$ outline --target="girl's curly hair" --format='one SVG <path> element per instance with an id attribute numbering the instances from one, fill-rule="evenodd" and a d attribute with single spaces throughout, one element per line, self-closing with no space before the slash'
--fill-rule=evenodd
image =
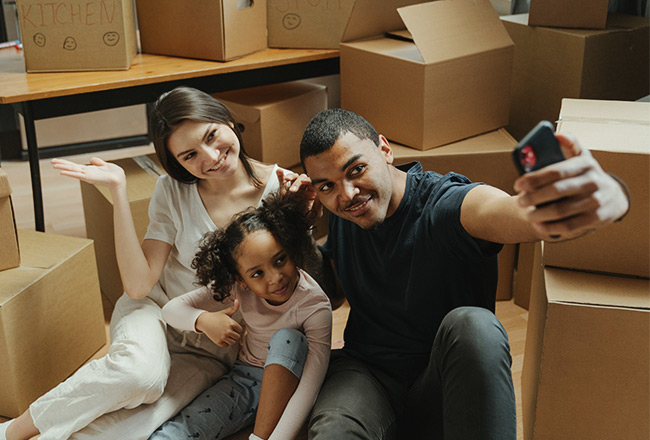
<path id="1" fill-rule="evenodd" d="M 247 210 L 235 215 L 228 226 L 205 234 L 201 240 L 198 251 L 192 262 L 192 268 L 196 270 L 197 280 L 196 285 L 209 287 L 216 301 L 222 301 L 230 295 L 230 291 L 239 274 L 235 255 L 239 246 L 250 233 L 260 230 L 268 230 L 284 250 L 295 265 L 301 267 L 306 255 L 312 250 L 312 241 L 309 233 L 310 225 L 307 219 L 307 206 L 305 198 L 299 194 L 281 195 L 277 193 L 264 198 L 261 206 Z"/>

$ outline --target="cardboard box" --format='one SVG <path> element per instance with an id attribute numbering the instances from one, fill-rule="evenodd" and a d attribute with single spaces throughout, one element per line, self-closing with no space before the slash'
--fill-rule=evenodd
<path id="1" fill-rule="evenodd" d="M 0 271 L 18 266 L 20 263 L 19 246 L 17 236 L 13 207 L 11 197 L 11 188 L 9 183 L 7 174 L 0 168 L 0 243 L 3 243 L 0 247 Z"/>
<path id="2" fill-rule="evenodd" d="M 574 0 L 570 1 L 562 0 L 530 0 L 529 13 L 529 25 L 534 26 L 543 26 L 567 28 L 600 29 L 604 29 L 606 25 L 609 0 Z"/>
<path id="3" fill-rule="evenodd" d="M 513 294 L 515 304 L 527 310 L 529 309 L 530 296 L 531 290 L 533 273 L 535 266 L 542 264 L 541 247 L 541 242 L 532 242 L 528 243 L 520 243 L 518 246 L 517 258 L 513 286 Z"/>
<path id="4" fill-rule="evenodd" d="M 396 165 L 416 161 L 420 161 L 425 171 L 433 171 L 443 174 L 453 171 L 463 175 L 476 182 L 483 182 L 501 189 L 511 194 L 514 194 L 513 185 L 518 175 L 511 158 L 511 153 L 517 143 L 503 128 L 495 131 L 427 151 L 419 151 L 391 142 Z M 514 272 L 517 244 L 505 245 L 499 256 L 499 280 L 497 288 L 497 300 L 507 300 L 512 297 Z"/>
<path id="5" fill-rule="evenodd" d="M 320 1 L 302 0 L 289 1 L 285 0 L 268 0 L 268 47 L 294 48 L 338 49 L 344 31 L 355 0 Z"/>
<path id="6" fill-rule="evenodd" d="M 397 8 L 410 2 L 395 0 L 379 2 L 371 0 L 357 0 L 353 10 L 340 47 L 341 96 L 342 106 L 363 116 L 389 139 L 416 149 L 425 150 L 496 129 L 508 123 L 509 94 L 513 51 L 513 44 L 490 3 L 482 0 L 438 1 Z M 387 31 L 393 31 L 390 36 L 383 36 Z M 376 19 L 368 20 L 369 14 Z"/>
<path id="7" fill-rule="evenodd" d="M 81 182 L 81 189 L 87 236 L 95 241 L 96 259 L 101 289 L 105 297 L 113 304 L 124 294 L 115 252 L 113 213 L 113 203 L 110 192 L 107 188 Z M 149 223 L 148 211 L 149 203 L 158 177 L 164 173 L 155 155 L 149 155 L 112 161 L 124 169 L 127 181 L 128 198 L 138 239 L 142 242 Z"/>
<path id="8" fill-rule="evenodd" d="M 631 209 L 623 220 L 580 238 L 564 242 L 545 244 L 544 263 L 552 266 L 646 277 L 650 277 L 650 155 L 650 102 L 630 102 L 564 99 L 557 132 L 575 134 L 581 144 L 589 148 L 604 170 L 612 173 L 625 181 L 629 189 L 631 200 Z"/>
<path id="9" fill-rule="evenodd" d="M 252 157 L 265 163 L 276 163 L 283 167 L 288 168 L 300 163 L 299 147 L 304 131 L 312 117 L 321 111 L 327 109 L 327 93 L 326 86 L 302 81 L 293 82 L 243 89 L 213 95 L 227 106 L 240 126 L 246 151 Z"/>
<path id="10" fill-rule="evenodd" d="M 137 51 L 137 45 L 133 2 L 129 0 L 68 0 L 64 2 L 53 2 L 46 0 L 16 0 L 25 60 L 26 72 L 61 71 L 124 70 L 129 68 Z"/>
<path id="11" fill-rule="evenodd" d="M 136 0 L 138 15 L 138 21 L 142 52 L 155 54 L 220 61 L 230 60 L 267 48 L 267 9 L 266 0 L 195 0 L 188 2 L 173 0 Z"/>
<path id="12" fill-rule="evenodd" d="M 146 105 L 137 105 L 83 113 L 79 114 L 35 120 L 36 137 L 38 148 L 42 148 L 90 142 L 101 140 L 123 138 L 146 135 L 148 131 L 147 124 Z M 27 144 L 23 116 L 19 114 L 19 126 L 23 150 L 27 151 Z"/>
<path id="13" fill-rule="evenodd" d="M 515 51 L 511 90 L 510 119 L 507 129 L 516 139 L 520 139 L 541 120 L 553 121 L 558 117 L 562 98 L 634 100 L 650 94 L 650 43 L 650 22 L 647 18 L 610 13 L 607 30 L 578 30 L 528 26 L 528 14 L 500 17 L 515 44 Z"/>
<path id="14" fill-rule="evenodd" d="M 22 259 L 20 267 L 0 272 L 0 384 L 0 415 L 7 417 L 17 417 L 36 399 L 68 377 L 106 343 L 105 323 L 93 249 L 92 240 L 20 230 L 18 234 Z"/>
<path id="15" fill-rule="evenodd" d="M 564 440 L 585 439 L 646 439 L 650 430 L 650 325 L 650 280 L 611 276 L 554 268 L 537 268 L 530 306 L 522 378 L 522 400 L 524 435 L 525 440 L 544 439 Z"/>

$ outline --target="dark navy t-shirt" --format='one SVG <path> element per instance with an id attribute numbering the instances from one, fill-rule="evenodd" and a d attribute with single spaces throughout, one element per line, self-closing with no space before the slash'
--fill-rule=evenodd
<path id="1" fill-rule="evenodd" d="M 465 195 L 477 185 L 462 175 L 451 173 L 444 176 L 431 172 L 423 173 L 420 163 L 411 163 L 398 168 L 408 173 L 404 196 L 395 213 L 389 217 L 376 229 L 365 230 L 346 220 L 330 214 L 328 240 L 321 250 L 332 259 L 340 282 L 351 308 L 344 335 L 346 351 L 388 372 L 406 376 L 417 375 L 428 363 L 434 338 L 444 316 L 454 308 L 468 305 L 481 307 L 494 311 L 497 276 L 497 254 L 503 246 L 495 244 L 481 250 L 475 240 L 465 231 L 460 222 L 460 208 Z"/>

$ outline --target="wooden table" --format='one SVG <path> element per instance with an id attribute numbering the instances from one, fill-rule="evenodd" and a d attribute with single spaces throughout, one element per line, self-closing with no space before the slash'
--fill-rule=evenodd
<path id="1" fill-rule="evenodd" d="M 78 113 L 153 102 L 162 93 L 180 85 L 186 85 L 211 93 L 339 73 L 339 50 L 315 50 L 269 49 L 228 62 L 218 62 L 143 54 L 137 55 L 130 69 L 125 71 L 108 71 L 41 73 L 25 73 L 23 54 L 13 49 L 2 49 L 0 53 L 0 104 L 11 104 L 24 118 L 32 185 L 36 231 L 44 231 L 44 218 L 39 163 L 39 155 L 34 124 L 35 120 Z"/>

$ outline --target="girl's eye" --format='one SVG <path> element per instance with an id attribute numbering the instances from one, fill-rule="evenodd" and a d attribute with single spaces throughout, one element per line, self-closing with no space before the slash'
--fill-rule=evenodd
<path id="1" fill-rule="evenodd" d="M 287 258 L 287 256 L 285 255 L 281 256 L 276 260 L 276 265 L 280 265 L 285 263 Z"/>
<path id="2" fill-rule="evenodd" d="M 217 132 L 217 129 L 214 129 L 208 134 L 207 139 L 206 139 L 209 144 L 215 137 Z"/>
<path id="3" fill-rule="evenodd" d="M 263 275 L 263 271 L 259 270 L 252 273 L 251 272 L 250 278 L 257 278 Z"/>

